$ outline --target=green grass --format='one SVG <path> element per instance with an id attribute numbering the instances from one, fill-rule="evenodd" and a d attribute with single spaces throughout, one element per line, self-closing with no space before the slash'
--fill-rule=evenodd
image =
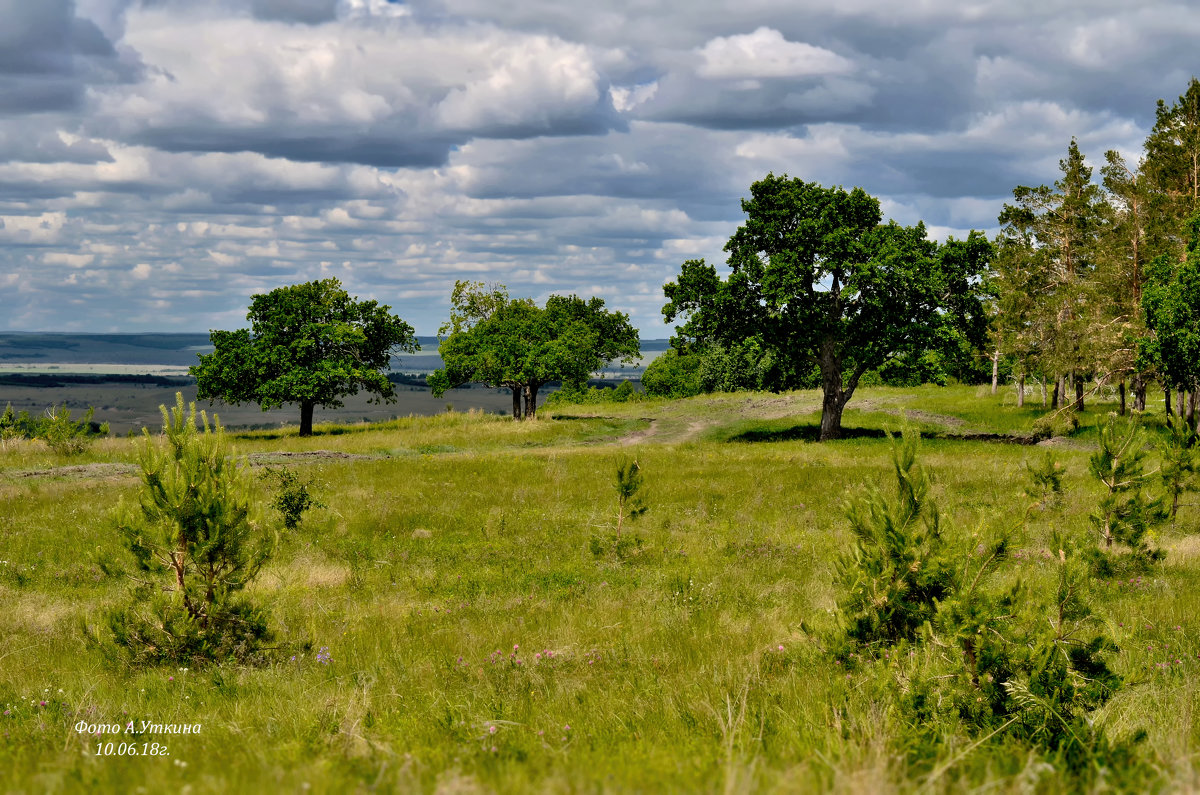
<path id="1" fill-rule="evenodd" d="M 112 504 L 136 495 L 137 478 L 113 472 L 20 474 L 69 464 L 29 443 L 10 443 L 0 454 L 0 645 L 0 780 L 3 791 L 289 791 L 689 791 L 917 790 L 923 782 L 898 749 L 905 729 L 867 670 L 849 677 L 821 651 L 822 631 L 833 626 L 835 556 L 850 542 L 840 506 L 864 484 L 886 484 L 891 467 L 881 428 L 898 428 L 903 409 L 920 408 L 922 428 L 1018 433 L 1042 412 L 1020 412 L 974 387 L 864 390 L 847 408 L 846 425 L 874 431 L 833 444 L 813 444 L 796 430 L 815 423 L 816 394 L 740 395 L 559 409 L 609 417 L 515 423 L 489 415 L 455 413 L 368 426 L 322 426 L 309 440 L 275 432 L 244 433 L 233 440 L 243 454 L 339 452 L 290 458 L 326 504 L 287 537 L 251 591 L 272 609 L 281 647 L 268 667 L 128 671 L 115 666 L 85 641 L 82 623 L 99 624 L 104 608 L 123 599 L 130 567 L 107 517 Z M 1112 663 L 1131 683 L 1097 717 L 1119 737 L 1146 730 L 1146 751 L 1158 771 L 1146 788 L 1200 788 L 1200 597 L 1194 585 L 1200 570 L 1199 510 L 1188 505 L 1157 540 L 1170 550 L 1165 565 L 1140 583 L 1098 586 L 1100 612 L 1121 646 Z M 922 444 L 945 525 L 964 546 L 976 535 L 1019 524 L 1025 505 L 1023 464 L 1042 451 L 1012 444 L 929 438 Z M 977 748 L 964 737 L 948 737 L 935 764 L 951 764 L 931 789 L 1069 790 L 1063 775 L 1023 749 Z M 1064 506 L 1015 529 L 1012 575 L 1048 583 L 1047 546 L 1054 526 L 1082 526 L 1097 489 L 1086 479 L 1086 449 L 1058 448 L 1068 474 Z M 591 552 L 591 539 L 612 532 L 616 511 L 612 481 L 618 459 L 636 454 L 645 476 L 649 512 L 632 525 L 641 547 L 625 557 Z M 96 740 L 73 729 L 79 721 L 201 724 L 201 734 L 136 738 L 167 745 L 170 757 L 96 757 Z M 134 462 L 137 448 L 125 439 L 96 444 L 80 462 Z M 964 424 L 940 424 L 932 414 L 954 416 Z M 333 661 L 316 661 L 325 646 Z"/>

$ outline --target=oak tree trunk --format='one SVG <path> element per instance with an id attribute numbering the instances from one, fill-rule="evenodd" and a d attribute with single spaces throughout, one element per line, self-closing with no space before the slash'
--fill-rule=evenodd
<path id="1" fill-rule="evenodd" d="M 313 431 L 313 418 L 315 402 L 310 400 L 301 401 L 301 420 L 299 434 L 302 437 L 307 437 L 312 435 Z"/>
<path id="2" fill-rule="evenodd" d="M 823 399 L 819 441 L 839 439 L 841 435 L 841 425 L 844 408 L 854 389 L 844 389 L 841 367 L 831 351 L 825 351 L 820 364 L 822 379 Z M 852 382 L 856 382 L 857 378 L 852 378 Z"/>
<path id="3" fill-rule="evenodd" d="M 512 395 L 513 401 L 512 412 L 514 420 L 520 420 L 522 416 L 522 406 L 521 402 L 522 398 L 522 391 L 521 387 L 512 387 Z"/>
<path id="4" fill-rule="evenodd" d="M 1017 390 L 1017 405 L 1019 409 L 1024 406 L 1025 390 L 1025 377 L 1023 373 L 1018 377 Z"/>
<path id="5" fill-rule="evenodd" d="M 999 360 L 999 351 L 997 350 L 992 353 L 992 379 L 991 394 L 993 395 L 997 394 L 999 377 L 999 368 L 998 364 Z"/>
<path id="6" fill-rule="evenodd" d="M 1124 380 L 1122 380 L 1119 385 L 1119 416 L 1126 416 L 1126 384 Z"/>
<path id="7" fill-rule="evenodd" d="M 1140 412 L 1145 411 L 1146 405 L 1146 384 L 1141 374 L 1136 374 L 1133 380 L 1132 389 L 1134 399 L 1133 402 L 1133 410 Z"/>
<path id="8" fill-rule="evenodd" d="M 1083 379 L 1078 377 L 1074 379 L 1075 393 L 1075 401 L 1074 410 L 1080 412 L 1084 411 L 1084 390 Z"/>
<path id="9" fill-rule="evenodd" d="M 537 394 L 541 384 L 532 383 L 525 386 L 525 420 L 535 420 L 536 416 Z"/>

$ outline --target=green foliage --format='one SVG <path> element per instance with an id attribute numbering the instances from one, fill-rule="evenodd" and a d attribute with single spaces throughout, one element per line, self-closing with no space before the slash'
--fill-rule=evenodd
<path id="1" fill-rule="evenodd" d="M 1031 426 L 1031 434 L 1035 440 L 1048 439 L 1054 437 L 1069 436 L 1079 428 L 1079 419 L 1077 413 L 1072 410 L 1059 410 L 1042 416 L 1036 419 Z"/>
<path id="2" fill-rule="evenodd" d="M 1106 489 L 1089 518 L 1104 545 L 1104 551 L 1091 550 L 1091 555 L 1096 572 L 1104 577 L 1121 570 L 1144 570 L 1164 557 L 1164 552 L 1151 547 L 1147 536 L 1152 526 L 1161 522 L 1166 517 L 1161 498 L 1149 499 L 1144 489 L 1153 475 L 1145 470 L 1146 453 L 1144 436 L 1136 421 L 1122 421 L 1112 416 L 1098 430 L 1099 450 L 1089 457 L 1089 471 Z M 1128 555 L 1119 557 L 1112 555 L 1114 541 L 1128 548 Z"/>
<path id="3" fill-rule="evenodd" d="M 451 297 L 452 309 L 450 320 L 438 330 L 444 337 L 438 347 L 444 366 L 430 375 L 428 382 L 438 398 L 447 390 L 472 381 L 514 390 L 514 418 L 519 418 L 522 399 L 525 419 L 535 417 L 538 390 L 549 381 L 561 381 L 567 389 L 582 393 L 590 375 L 612 360 L 632 363 L 641 350 L 637 332 L 623 313 L 606 311 L 603 299 L 552 295 L 541 309 L 530 299 L 510 299 L 502 284 L 489 288 L 481 283 L 457 281 Z"/>
<path id="4" fill-rule="evenodd" d="M 647 511 L 641 491 L 643 484 L 643 478 L 641 468 L 636 459 L 619 461 L 617 468 L 614 485 L 617 496 L 617 513 L 616 536 L 620 540 L 623 524 L 627 521 L 634 521 Z"/>
<path id="5" fill-rule="evenodd" d="M 836 569 L 841 591 L 838 606 L 848 642 L 861 646 L 896 643 L 913 639 L 921 626 L 933 617 L 937 603 L 955 588 L 955 573 L 945 549 L 937 508 L 929 498 L 930 481 L 925 470 L 916 463 L 919 434 L 906 430 L 901 440 L 891 439 L 891 452 L 896 484 L 895 498 L 889 499 L 874 487 L 844 506 L 855 540 L 849 551 L 837 560 Z"/>
<path id="6" fill-rule="evenodd" d="M 1197 490 L 1195 476 L 1198 470 L 1197 453 L 1200 437 L 1194 431 L 1179 423 L 1169 427 L 1167 435 L 1159 447 L 1161 456 L 1160 475 L 1166 494 L 1170 499 L 1169 519 L 1174 520 L 1177 514 L 1180 498 L 1184 492 Z"/>
<path id="7" fill-rule="evenodd" d="M 1180 262 L 1168 256 L 1159 257 L 1150 265 L 1147 285 L 1141 296 L 1147 324 L 1154 333 L 1143 339 L 1139 352 L 1144 366 L 1157 366 L 1166 384 L 1194 388 L 1200 381 L 1200 212 L 1190 220 L 1186 260 Z"/>
<path id="8" fill-rule="evenodd" d="M 199 430 L 194 402 L 185 410 L 182 394 L 177 394 L 177 405 L 169 412 L 162 406 L 165 449 L 146 430 L 139 454 L 142 486 L 136 510 L 121 504 L 115 514 L 117 529 L 136 564 L 140 577 L 127 603 L 109 612 L 107 621 L 114 649 L 130 664 L 198 663 L 230 660 L 243 663 L 258 660 L 271 636 L 265 611 L 240 594 L 266 561 L 270 550 L 268 537 L 251 517 L 250 486 L 244 463 L 234 461 L 219 423 L 211 427 L 202 411 Z"/>
<path id="9" fill-rule="evenodd" d="M 96 436 L 107 436 L 109 431 L 107 422 L 96 427 L 93 421 L 94 409 L 89 407 L 81 420 L 73 420 L 70 409 L 64 406 L 47 409 L 47 421 L 42 432 L 47 445 L 58 455 L 68 456 L 80 454 L 89 446 Z"/>
<path id="10" fill-rule="evenodd" d="M 109 430 L 108 423 L 97 423 L 93 421 L 94 409 L 89 407 L 82 419 L 73 420 L 71 410 L 64 406 L 53 406 L 47 409 L 42 417 L 32 418 L 26 410 L 15 414 L 10 403 L 0 417 L 0 440 L 9 440 L 19 438 L 42 439 L 53 452 L 62 456 L 80 455 L 98 437 L 108 436 Z"/>
<path id="11" fill-rule="evenodd" d="M 214 352 L 199 355 L 200 362 L 188 370 L 197 380 L 199 398 L 237 403 L 257 403 L 265 410 L 293 402 L 301 407 L 301 435 L 311 435 L 314 406 L 341 407 L 343 398 L 365 390 L 375 394 L 379 400 L 394 400 L 394 386 L 387 378 L 392 352 L 397 349 L 409 352 L 420 350 L 412 327 L 375 301 L 358 301 L 346 292 L 336 278 L 277 288 L 266 294 L 253 295 L 247 316 L 252 328 L 211 333 Z"/>
<path id="12" fill-rule="evenodd" d="M 1034 500 L 1030 510 L 1055 506 L 1061 499 L 1063 488 L 1062 480 L 1065 474 L 1064 469 L 1052 452 L 1047 451 L 1037 465 L 1025 462 L 1024 466 L 1029 479 L 1024 491 L 1027 496 Z"/>
<path id="13" fill-rule="evenodd" d="M 591 405 L 636 402 L 646 399 L 646 394 L 635 389 L 631 380 L 625 379 L 615 387 L 594 386 L 584 389 L 571 385 L 566 385 L 548 395 L 544 406 L 568 405 Z"/>
<path id="14" fill-rule="evenodd" d="M 894 698 L 908 732 L 897 738 L 913 761 L 935 757 L 947 735 L 963 732 L 976 739 L 972 746 L 1018 742 L 1060 763 L 1076 781 L 1092 782 L 1114 752 L 1129 764 L 1140 763 L 1131 745 L 1111 743 L 1091 717 L 1122 686 L 1105 657 L 1118 649 L 1092 611 L 1088 566 L 1068 537 L 1055 535 L 1054 591 L 1046 593 L 1000 575 L 1009 557 L 1009 542 L 1005 534 L 979 544 L 968 554 L 955 554 L 944 545 L 935 507 L 929 500 L 928 476 L 916 463 L 916 439 L 906 437 L 901 444 L 892 439 L 892 457 L 898 486 L 895 500 L 885 500 L 877 490 L 847 506 L 855 538 L 855 547 L 838 562 L 839 608 L 846 637 L 833 648 L 852 667 L 872 659 L 889 661 L 881 673 L 884 692 Z M 1051 458 L 1030 472 L 1039 491 L 1058 492 L 1062 476 Z M 929 782 L 944 772 L 946 766 L 930 774 Z"/>
<path id="15" fill-rule="evenodd" d="M 1092 610 L 1091 579 L 1084 558 L 1069 539 L 1059 534 L 1051 544 L 1055 546 L 1053 590 L 1044 593 L 1019 583 L 1004 586 L 997 582 L 1005 553 L 1003 539 L 975 555 L 983 558 L 970 584 L 940 606 L 930 641 L 939 646 L 949 643 L 960 651 L 944 674 L 941 668 L 922 672 L 901 705 L 911 713 L 920 743 L 939 743 L 939 731 L 956 724 L 985 741 L 1013 740 L 1045 753 L 1081 783 L 1090 783 L 1118 758 L 1131 765 L 1145 766 L 1136 755 L 1136 737 L 1132 743 L 1113 743 L 1091 716 L 1121 688 L 1121 679 L 1110 667 L 1105 657 L 1118 649 Z"/>
<path id="16" fill-rule="evenodd" d="M 272 480 L 277 488 L 271 503 L 272 507 L 280 512 L 285 529 L 294 530 L 299 526 L 305 512 L 313 508 L 322 508 L 327 506 L 312 496 L 309 490 L 311 482 L 301 479 L 291 468 L 285 467 L 266 467 L 261 476 L 265 480 Z"/>
<path id="17" fill-rule="evenodd" d="M 702 390 L 700 376 L 701 357 L 693 353 L 681 354 L 673 348 L 670 348 L 650 362 L 643 373 L 642 382 L 646 394 L 657 397 L 678 398 L 690 397 L 699 394 Z"/>
<path id="18" fill-rule="evenodd" d="M 992 255 L 992 245 L 978 232 L 941 246 L 929 240 L 923 224 L 905 228 L 893 222 L 883 225 L 878 201 L 858 188 L 850 192 L 771 174 L 750 186 L 751 197 L 741 203 L 747 219 L 725 245 L 732 273 L 723 281 L 703 259 L 684 262 L 677 280 L 664 286 L 666 321 L 686 317 L 673 343 L 682 348 L 716 346 L 740 352 L 750 339 L 772 355 L 773 389 L 793 388 L 817 366 L 825 394 L 821 439 L 837 438 L 842 410 L 864 374 L 905 351 L 934 349 L 957 332 L 976 346 L 983 340 L 987 323 L 974 284 Z M 742 368 L 723 368 L 739 376 L 724 382 L 731 386 L 742 383 Z"/>

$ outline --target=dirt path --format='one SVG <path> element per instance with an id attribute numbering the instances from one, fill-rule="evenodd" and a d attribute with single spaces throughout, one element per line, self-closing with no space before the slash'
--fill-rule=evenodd
<path id="1" fill-rule="evenodd" d="M 7 477 L 19 479 L 61 477 L 75 479 L 97 479 L 109 477 L 136 476 L 140 468 L 135 464 L 111 462 L 113 463 L 96 463 L 27 470 L 14 470 L 0 473 L 0 477 Z M 354 454 L 328 450 L 315 450 L 311 451 L 287 451 L 250 453 L 245 458 L 252 467 L 257 467 L 286 462 L 305 462 L 323 460 L 377 460 L 388 456 L 374 455 Z"/>
<path id="2" fill-rule="evenodd" d="M 651 438 L 656 436 L 659 430 L 659 422 L 654 418 L 641 418 L 650 423 L 647 428 L 632 432 L 616 439 L 614 443 L 620 446 L 629 446 L 641 443 Z"/>

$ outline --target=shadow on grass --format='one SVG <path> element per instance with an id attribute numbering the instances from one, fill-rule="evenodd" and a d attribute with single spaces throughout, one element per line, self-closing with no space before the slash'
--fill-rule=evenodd
<path id="1" fill-rule="evenodd" d="M 749 429 L 727 437 L 725 442 L 746 443 L 764 443 L 794 441 L 817 442 L 819 438 L 820 428 L 819 424 L 804 424 L 787 427 Z M 922 430 L 921 437 L 929 439 L 960 441 L 993 442 L 1022 445 L 1036 444 L 1037 439 L 1029 435 L 1021 434 L 1007 434 L 980 432 L 966 432 L 960 433 Z M 842 426 L 837 442 L 855 439 L 882 439 L 888 435 L 884 429 L 849 427 Z"/>
<path id="2" fill-rule="evenodd" d="M 276 440 L 286 438 L 300 438 L 297 426 L 290 426 L 282 429 L 269 431 L 252 427 L 229 430 L 229 435 L 236 440 Z M 380 422 L 360 425 L 345 426 L 315 427 L 311 437 L 334 436 L 379 430 L 384 424 L 395 420 L 385 420 Z"/>
<path id="3" fill-rule="evenodd" d="M 782 428 L 763 428 L 746 430 L 728 437 L 725 441 L 745 443 L 798 441 L 815 442 L 819 440 L 820 424 L 805 424 Z M 842 440 L 864 438 L 882 439 L 887 437 L 883 429 L 842 427 L 838 439 Z"/>

